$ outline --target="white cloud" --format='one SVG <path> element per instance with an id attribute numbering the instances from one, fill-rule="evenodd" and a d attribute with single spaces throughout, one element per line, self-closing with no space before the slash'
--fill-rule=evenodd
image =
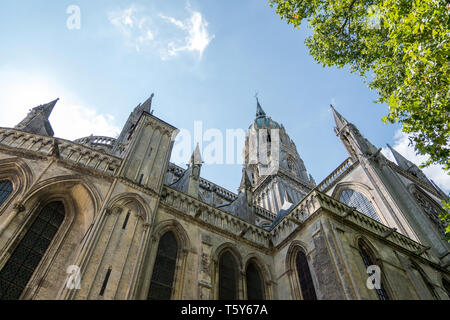
<path id="1" fill-rule="evenodd" d="M 412 162 L 418 166 L 429 158 L 425 156 L 421 155 L 417 155 L 413 147 L 409 145 L 409 141 L 408 137 L 405 133 L 399 130 L 395 134 L 394 139 L 394 143 L 392 147 L 407 159 Z M 441 167 L 436 165 L 432 165 L 432 166 L 422 169 L 426 176 L 435 182 L 446 193 L 450 192 L 450 177 Z M 382 152 L 387 158 L 395 163 L 395 159 L 391 152 L 388 148 L 383 148 Z"/>
<path id="2" fill-rule="evenodd" d="M 115 121 L 112 115 L 99 113 L 95 107 L 87 105 L 68 91 L 60 88 L 55 84 L 48 80 L 43 76 L 33 76 L 28 73 L 9 70 L 1 70 L 0 83 L 1 90 L 0 93 L 0 127 L 13 127 L 19 123 L 27 114 L 30 109 L 39 105 L 50 102 L 59 97 L 60 99 L 56 105 L 50 117 L 50 121 L 56 137 L 72 140 L 93 134 L 115 137 L 120 132 L 120 128 L 115 125 Z"/>
<path id="3" fill-rule="evenodd" d="M 167 17 L 161 14 L 160 17 L 168 21 L 176 26 L 180 29 L 188 32 L 188 34 L 182 43 L 177 45 L 173 42 L 169 43 L 169 55 L 174 56 L 181 52 L 185 51 L 198 52 L 200 59 L 202 56 L 204 51 L 208 46 L 215 36 L 214 35 L 210 35 L 207 29 L 208 24 L 200 12 L 193 11 L 191 17 L 187 21 L 183 22 L 177 20 L 171 17 Z"/>
<path id="4" fill-rule="evenodd" d="M 191 10 L 188 4 L 186 8 L 190 17 L 182 21 L 161 13 L 155 14 L 142 7 L 140 9 L 132 4 L 129 8 L 108 12 L 108 18 L 110 22 L 121 34 L 124 38 L 126 44 L 135 48 L 137 52 L 141 52 L 145 49 L 153 50 L 158 53 L 163 60 L 177 56 L 183 52 L 191 52 L 197 54 L 201 60 L 204 52 L 216 35 L 210 35 L 208 28 L 208 23 L 200 12 Z"/>
<path id="5" fill-rule="evenodd" d="M 126 39 L 126 43 L 134 47 L 138 53 L 140 52 L 142 47 L 150 44 L 154 39 L 154 31 L 151 30 L 151 20 L 146 16 L 141 16 L 140 11 L 136 6 L 132 5 L 128 8 L 123 10 L 112 11 L 108 13 L 108 20 L 122 35 Z"/>

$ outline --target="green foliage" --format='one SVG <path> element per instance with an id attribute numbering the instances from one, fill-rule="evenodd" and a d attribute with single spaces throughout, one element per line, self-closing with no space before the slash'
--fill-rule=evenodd
<path id="1" fill-rule="evenodd" d="M 411 142 L 418 153 L 429 156 L 429 160 L 421 165 L 424 167 L 434 163 L 440 165 L 450 174 L 450 85 L 450 4 L 445 0 L 269 0 L 271 7 L 276 6 L 276 12 L 290 24 L 297 28 L 305 21 L 312 30 L 312 35 L 305 40 L 313 58 L 324 66 L 350 67 L 352 72 L 357 72 L 363 77 L 370 88 L 377 91 L 379 96 L 378 102 L 389 104 L 389 113 L 382 119 L 386 123 L 401 122 L 403 132 L 409 134 Z"/>

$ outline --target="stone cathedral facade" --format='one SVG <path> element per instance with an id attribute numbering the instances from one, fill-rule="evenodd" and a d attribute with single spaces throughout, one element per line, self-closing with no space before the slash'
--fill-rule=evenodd
<path id="1" fill-rule="evenodd" d="M 284 126 L 268 117 L 258 101 L 256 116 L 248 131 L 262 133 L 254 142 L 247 136 L 244 153 L 245 161 L 240 189 L 235 193 L 201 177 L 202 160 L 199 147 L 194 152 L 187 170 L 170 163 L 175 128 L 152 114 L 152 96 L 134 109 L 118 138 L 92 136 L 70 141 L 55 137 L 48 119 L 58 100 L 35 108 L 14 128 L 0 128 L 0 299 L 91 299 L 95 300 L 196 299 L 343 299 L 450 299 L 450 245 L 442 239 L 443 224 L 439 218 L 441 200 L 448 197 L 412 163 L 392 149 L 397 163 L 391 162 L 350 122 L 332 108 L 336 124 L 335 131 L 350 155 L 318 185 L 306 167 Z M 247 160 L 253 157 L 251 145 L 265 143 L 271 149 L 275 142 L 273 131 L 277 133 L 278 167 L 269 174 L 264 173 L 266 164 Z"/>

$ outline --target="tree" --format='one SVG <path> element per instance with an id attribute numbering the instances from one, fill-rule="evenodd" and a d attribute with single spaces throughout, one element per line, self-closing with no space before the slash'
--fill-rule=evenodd
<path id="1" fill-rule="evenodd" d="M 313 34 L 305 40 L 306 44 L 315 60 L 324 66 L 350 67 L 351 72 L 357 72 L 363 77 L 370 88 L 377 91 L 379 98 L 377 102 L 389 104 L 389 113 L 382 119 L 386 123 L 401 122 L 403 131 L 410 136 L 410 142 L 420 154 L 429 156 L 429 160 L 422 164 L 422 168 L 437 163 L 450 175 L 450 91 L 449 87 L 450 73 L 450 4 L 445 0 L 269 0 L 270 6 L 276 6 L 276 12 L 290 24 L 299 29 L 302 22 L 307 22 Z M 444 205 L 449 220 L 448 210 L 450 203 Z M 446 232 L 450 233 L 450 223 Z"/>

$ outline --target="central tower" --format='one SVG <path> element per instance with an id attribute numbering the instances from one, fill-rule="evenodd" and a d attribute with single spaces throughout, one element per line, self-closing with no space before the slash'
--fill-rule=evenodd
<path id="1" fill-rule="evenodd" d="M 244 156 L 244 168 L 243 173 L 247 172 L 251 180 L 254 202 L 258 205 L 274 213 L 278 213 L 282 208 L 286 209 L 287 203 L 296 204 L 314 188 L 316 184 L 312 176 L 308 174 L 305 165 L 298 152 L 295 144 L 286 132 L 284 126 L 268 117 L 262 108 L 257 97 L 257 105 L 256 116 L 253 123 L 249 128 L 245 143 Z"/>

